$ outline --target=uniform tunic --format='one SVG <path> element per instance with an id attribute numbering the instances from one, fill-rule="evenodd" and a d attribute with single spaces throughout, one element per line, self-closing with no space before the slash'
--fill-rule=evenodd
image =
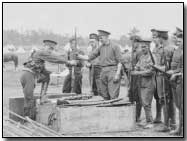
<path id="1" fill-rule="evenodd" d="M 113 82 L 115 74 L 116 74 L 117 68 L 118 63 L 121 63 L 122 61 L 121 53 L 120 50 L 119 46 L 116 45 L 111 42 L 107 43 L 109 44 L 102 45 L 98 48 L 90 55 L 89 54 L 89 59 L 90 61 L 94 59 L 99 56 L 100 62 L 101 68 L 102 66 L 101 77 L 101 94 L 104 99 L 113 99 L 118 97 L 119 96 L 120 84 L 120 79 L 119 81 L 115 83 Z"/>
<path id="2" fill-rule="evenodd" d="M 172 49 L 167 46 L 165 47 L 155 47 L 152 52 L 155 62 L 155 65 L 164 66 L 165 66 L 165 60 L 166 62 L 166 66 L 167 66 L 166 70 L 168 70 L 170 67 L 170 65 L 173 53 L 173 49 Z M 157 71 L 156 78 L 157 94 L 156 96 L 155 94 L 155 98 L 158 99 L 163 99 L 164 95 L 163 90 L 163 83 L 164 75 L 162 73 L 158 72 Z M 168 87 L 170 86 L 166 85 L 165 85 L 165 89 L 167 90 L 169 89 Z M 166 82 L 165 82 L 165 84 L 169 84 Z"/>
<path id="3" fill-rule="evenodd" d="M 184 98 L 183 93 L 183 80 L 182 76 L 179 76 L 172 82 L 173 86 L 172 84 L 173 87 L 172 88 L 173 96 L 175 104 L 177 107 L 179 111 L 179 127 L 178 129 L 179 133 L 182 133 L 183 123 L 183 96 Z M 183 49 L 181 48 L 179 48 L 175 50 L 173 56 L 171 64 L 171 70 L 173 70 L 177 73 L 179 72 L 183 72 Z"/>
<path id="4" fill-rule="evenodd" d="M 146 121 L 148 122 L 152 122 L 153 120 L 152 118 L 151 105 L 154 93 L 154 88 L 155 90 L 154 83 L 154 75 L 152 71 L 151 70 L 151 65 L 153 64 L 150 56 L 148 52 L 145 56 L 143 53 L 139 59 L 135 67 L 135 71 L 137 69 L 141 71 L 149 71 L 149 73 L 142 75 L 139 77 L 140 93 L 140 99 L 141 103 L 144 108 L 146 117 Z"/>
<path id="5" fill-rule="evenodd" d="M 133 75 L 129 77 L 130 81 L 130 85 L 128 94 L 129 100 L 130 102 L 134 102 L 135 100 L 136 104 L 136 121 L 140 120 L 141 112 L 142 107 L 140 99 L 140 86 L 139 84 L 140 76 L 133 76 Z M 134 50 L 133 50 L 132 54 L 128 53 L 130 54 L 124 54 L 123 59 L 123 65 L 129 70 L 130 70 L 135 67 L 135 66 L 137 63 L 139 59 L 142 54 L 140 51 Z M 130 73 L 129 71 L 128 73 Z"/>
<path id="6" fill-rule="evenodd" d="M 175 125 L 176 123 L 175 115 L 176 115 L 175 105 L 174 105 L 172 93 L 171 88 L 171 86 L 168 79 L 162 74 L 163 73 L 158 72 L 156 74 L 156 91 L 154 95 L 154 96 L 156 100 L 157 104 L 160 104 L 158 112 L 161 113 L 161 108 L 163 104 L 164 106 L 164 96 L 166 96 L 167 102 L 168 100 L 166 107 L 165 106 L 163 107 L 164 115 L 164 123 L 167 127 L 170 125 Z M 153 56 L 155 60 L 155 64 L 161 66 L 165 66 L 166 64 L 166 70 L 169 70 L 171 67 L 171 63 L 174 49 L 169 46 L 164 46 L 166 47 L 161 46 L 159 47 L 155 47 L 152 52 Z M 163 91 L 163 86 L 165 86 L 165 88 Z M 171 119 L 171 121 L 169 124 L 169 119 Z"/>
<path id="7" fill-rule="evenodd" d="M 83 62 L 82 61 L 78 61 L 77 59 L 77 64 L 78 65 L 74 66 L 74 74 L 75 78 L 74 79 L 74 83 L 73 81 L 74 85 L 73 92 L 75 92 L 77 94 L 81 94 L 82 92 L 82 74 L 81 70 L 83 66 Z M 71 89 L 72 77 L 72 66 L 68 65 L 66 66 L 68 67 L 70 72 L 69 75 L 68 74 L 65 78 L 62 92 L 65 93 L 70 93 L 72 88 Z M 71 51 L 69 51 L 67 55 L 67 59 L 70 60 L 76 60 L 76 56 L 77 52 L 79 54 L 84 54 L 83 52 L 77 49 Z"/>

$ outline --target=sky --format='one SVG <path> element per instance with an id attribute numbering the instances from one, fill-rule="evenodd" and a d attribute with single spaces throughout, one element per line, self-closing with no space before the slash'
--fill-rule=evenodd
<path id="1" fill-rule="evenodd" d="M 28 30 L 36 30 L 41 29 L 64 35 L 65 34 L 73 35 L 75 26 L 77 29 L 77 34 L 85 37 L 89 35 L 89 33 L 95 32 L 96 34 L 98 29 L 102 29 L 111 32 L 112 38 L 118 38 L 122 35 L 127 35 L 132 28 L 135 27 L 139 29 L 141 37 L 150 37 L 151 35 L 150 28 L 156 28 L 170 31 L 170 34 L 175 31 L 175 26 L 182 28 L 183 26 L 183 3 L 3 3 L 3 29 L 16 29 L 22 32 Z"/>

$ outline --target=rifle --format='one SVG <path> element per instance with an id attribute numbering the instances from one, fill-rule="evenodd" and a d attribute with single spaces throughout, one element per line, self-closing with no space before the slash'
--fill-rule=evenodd
<path id="1" fill-rule="evenodd" d="M 72 66 L 71 79 L 71 93 L 75 92 L 74 91 L 75 79 L 75 68 L 76 67 Z M 75 38 L 75 45 L 77 49 L 77 41 L 76 28 L 75 29 L 75 36 L 74 34 Z"/>
<path id="2" fill-rule="evenodd" d="M 150 66 L 153 68 L 157 71 L 162 73 L 168 78 L 172 77 L 171 76 L 171 74 L 170 74 L 165 71 L 164 71 L 157 67 L 153 65 Z"/>
<path id="3" fill-rule="evenodd" d="M 134 103 L 135 99 L 135 95 L 133 89 L 134 91 L 134 83 L 133 85 L 134 81 L 133 80 L 135 79 L 132 79 L 136 77 L 132 76 L 131 75 L 131 71 L 135 70 L 134 69 L 133 57 L 134 55 L 134 49 L 133 51 L 134 46 L 132 45 L 131 60 L 131 66 L 129 71 L 128 72 L 129 86 L 129 95 L 128 93 L 129 101 L 133 103 Z"/>
<path id="4" fill-rule="evenodd" d="M 165 84 L 165 78 L 163 78 L 163 90 L 164 98 L 165 112 L 166 118 L 165 116 L 165 121 L 164 122 L 166 123 L 168 119 L 168 107 L 167 106 L 168 102 L 166 97 Z M 164 62 L 165 70 L 164 71 L 166 75 L 166 73 L 167 65 L 165 53 L 164 46 L 163 44 L 163 52 Z"/>

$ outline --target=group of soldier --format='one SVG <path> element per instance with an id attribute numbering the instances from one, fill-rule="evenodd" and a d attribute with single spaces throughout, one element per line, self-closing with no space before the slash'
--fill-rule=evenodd
<path id="1" fill-rule="evenodd" d="M 155 29 L 151 29 L 152 35 L 152 41 L 154 42 L 155 46 L 151 51 L 150 46 L 151 41 L 145 41 L 141 39 L 137 35 L 131 38 L 133 43 L 132 60 L 131 77 L 129 93 L 129 97 L 130 101 L 136 101 L 136 119 L 138 123 L 140 120 L 141 108 L 144 107 L 146 118 L 147 124 L 144 128 L 149 128 L 156 124 L 162 123 L 161 118 L 161 112 L 163 108 L 164 121 L 164 125 L 157 131 L 167 132 L 171 130 L 171 134 L 183 135 L 183 33 L 180 28 L 176 28 L 176 33 L 175 31 L 173 41 L 176 46 L 171 46 L 168 42 L 168 31 L 163 31 Z M 156 116 L 153 121 L 151 110 L 151 104 L 154 96 L 156 103 Z M 176 106 L 179 111 L 179 127 L 176 127 Z M 140 51 L 136 48 L 141 45 L 141 49 Z"/>
<path id="2" fill-rule="evenodd" d="M 130 102 L 136 103 L 136 121 L 139 122 L 142 108 L 143 107 L 145 111 L 146 123 L 143 128 L 152 128 L 154 123 L 155 124 L 161 123 L 161 112 L 163 108 L 164 124 L 163 128 L 159 130 L 164 132 L 172 130 L 171 134 L 183 135 L 183 31 L 177 27 L 174 37 L 175 49 L 168 44 L 168 31 L 163 31 L 155 29 L 151 29 L 152 35 L 152 41 L 142 39 L 138 36 L 133 36 L 130 38 L 132 42 L 132 50 L 130 58 L 130 65 L 128 65 L 127 57 L 124 57 L 119 46 L 111 41 L 109 37 L 111 33 L 103 30 L 98 30 L 98 34 L 92 33 L 89 36 L 89 42 L 90 50 L 88 55 L 85 55 L 81 50 L 77 48 L 77 42 L 76 38 L 69 39 L 71 50 L 67 52 L 66 56 L 54 52 L 54 49 L 57 43 L 51 40 L 43 40 L 44 46 L 43 50 L 34 52 L 26 63 L 24 63 L 24 69 L 20 79 L 22 86 L 25 100 L 24 105 L 24 115 L 29 117 L 35 119 L 34 109 L 35 111 L 35 104 L 33 92 L 35 87 L 35 80 L 42 84 L 40 96 L 41 103 L 47 100 L 46 92 L 50 79 L 50 72 L 45 67 L 45 61 L 60 64 L 66 64 L 70 73 L 65 77 L 62 93 L 71 93 L 82 94 L 82 68 L 85 64 L 89 69 L 89 77 L 91 88 L 91 94 L 102 96 L 104 100 L 108 100 L 118 98 L 120 90 L 122 75 L 126 75 L 129 80 L 129 92 L 128 94 Z M 153 120 L 151 108 L 153 97 L 156 99 L 156 118 Z M 179 110 L 179 125 L 176 129 L 176 106 Z M 153 49 L 150 49 L 151 42 L 154 42 L 155 46 Z"/>

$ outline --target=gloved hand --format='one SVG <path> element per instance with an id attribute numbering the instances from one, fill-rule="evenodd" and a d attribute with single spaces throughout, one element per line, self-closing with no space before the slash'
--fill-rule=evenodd
<path id="1" fill-rule="evenodd" d="M 120 78 L 120 74 L 116 73 L 114 77 L 114 78 L 113 82 L 115 83 L 119 82 Z"/>

